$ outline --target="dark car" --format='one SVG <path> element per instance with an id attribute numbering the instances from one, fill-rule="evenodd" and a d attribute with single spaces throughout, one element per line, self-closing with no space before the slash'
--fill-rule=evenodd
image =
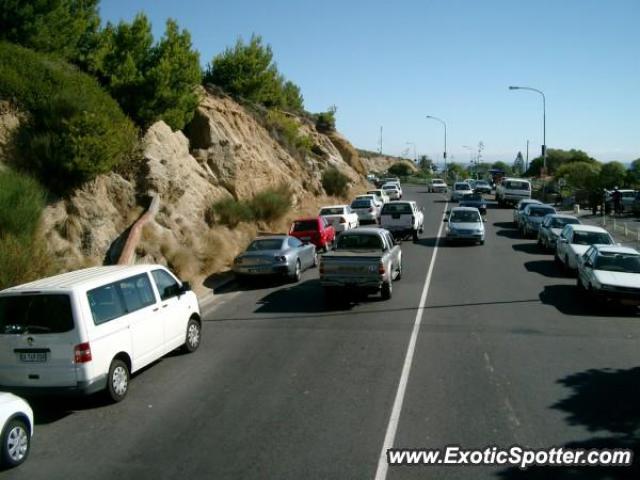
<path id="1" fill-rule="evenodd" d="M 470 207 L 477 208 L 480 212 L 482 216 L 486 215 L 487 208 L 487 204 L 486 200 L 482 196 L 482 194 L 478 192 L 468 194 L 464 194 L 458 205 L 464 207 Z"/>
<path id="2" fill-rule="evenodd" d="M 476 181 L 473 187 L 475 191 L 473 192 L 490 194 L 492 190 L 491 186 L 487 181 L 483 180 L 480 180 Z"/>

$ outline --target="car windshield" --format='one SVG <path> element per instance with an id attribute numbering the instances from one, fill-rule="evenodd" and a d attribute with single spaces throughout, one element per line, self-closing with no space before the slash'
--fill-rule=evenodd
<path id="1" fill-rule="evenodd" d="M 386 190 L 395 190 L 399 189 L 395 186 L 387 185 L 389 186 L 383 186 L 383 189 Z"/>
<path id="2" fill-rule="evenodd" d="M 343 214 L 345 208 L 341 207 L 336 207 L 334 208 L 325 208 L 321 209 L 320 213 L 321 217 L 323 215 L 332 215 Z"/>
<path id="3" fill-rule="evenodd" d="M 607 233 L 603 232 L 595 232 L 575 231 L 573 238 L 573 244 L 582 245 L 605 244 L 611 244 L 612 242 L 611 237 Z"/>
<path id="4" fill-rule="evenodd" d="M 362 208 L 370 208 L 372 204 L 372 201 L 368 199 L 365 199 L 361 200 L 357 200 L 353 202 L 352 201 L 351 208 L 357 209 Z"/>
<path id="5" fill-rule="evenodd" d="M 543 217 L 546 215 L 555 213 L 555 209 L 554 209 L 550 207 L 531 207 L 529 210 L 529 216 L 534 217 Z"/>
<path id="6" fill-rule="evenodd" d="M 453 211 L 450 218 L 450 222 L 455 223 L 477 223 L 482 222 L 479 212 L 474 211 L 470 210 L 462 210 L 458 211 Z"/>
<path id="7" fill-rule="evenodd" d="M 470 186 L 468 184 L 464 183 L 456 183 L 455 186 L 455 190 L 469 190 L 470 188 Z"/>
<path id="8" fill-rule="evenodd" d="M 73 330 L 74 324 L 70 299 L 66 294 L 29 294 L 17 296 L 6 296 L 0 297 L 0 334 L 35 334 L 61 333 Z"/>
<path id="9" fill-rule="evenodd" d="M 440 185 L 445 183 L 444 182 L 443 180 L 434 180 L 433 179 L 432 184 L 436 184 Z"/>
<path id="10" fill-rule="evenodd" d="M 383 206 L 381 214 L 412 214 L 413 212 L 410 204 L 406 203 L 388 203 Z"/>
<path id="11" fill-rule="evenodd" d="M 601 253 L 596 259 L 594 269 L 615 272 L 636 273 L 640 273 L 640 255 L 632 254 L 623 254 Z"/>
<path id="12" fill-rule="evenodd" d="M 318 229 L 318 221 L 314 219 L 312 220 L 302 220 L 294 222 L 292 232 L 317 231 Z"/>
<path id="13" fill-rule="evenodd" d="M 507 189 L 514 190 L 530 190 L 530 186 L 528 182 L 510 181 L 508 181 L 504 183 L 504 187 Z"/>
<path id="14" fill-rule="evenodd" d="M 260 240 L 255 240 L 248 246 L 247 251 L 255 251 L 276 250 L 280 250 L 283 243 L 283 239 L 262 239 Z"/>
<path id="15" fill-rule="evenodd" d="M 336 249 L 357 250 L 381 250 L 383 247 L 383 242 L 379 235 L 375 234 L 362 234 L 344 235 L 345 234 L 339 236 Z"/>
<path id="16" fill-rule="evenodd" d="M 561 218 L 553 218 L 550 223 L 550 227 L 555 228 L 561 228 L 569 224 L 578 224 L 580 223 L 578 219 L 574 218 L 565 218 L 559 217 Z"/>

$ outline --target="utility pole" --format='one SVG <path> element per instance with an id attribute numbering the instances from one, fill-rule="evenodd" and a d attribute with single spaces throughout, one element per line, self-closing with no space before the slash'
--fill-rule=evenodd
<path id="1" fill-rule="evenodd" d="M 525 168 L 525 172 L 528 171 L 529 153 L 529 141 L 527 138 L 526 149 L 526 155 Z"/>
<path id="2" fill-rule="evenodd" d="M 383 143 L 383 126 L 380 126 L 380 130 L 379 145 L 379 151 L 380 155 L 382 155 Z"/>

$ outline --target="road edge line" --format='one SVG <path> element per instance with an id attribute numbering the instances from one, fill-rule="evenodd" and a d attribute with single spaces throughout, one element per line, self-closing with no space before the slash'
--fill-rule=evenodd
<path id="1" fill-rule="evenodd" d="M 375 476 L 375 480 L 385 480 L 388 472 L 388 465 L 386 455 L 388 449 L 392 447 L 394 443 L 409 377 L 413 361 L 417 339 L 422 321 L 423 314 L 434 268 L 438 250 L 440 238 L 444 224 L 441 220 L 438 231 L 429 267 L 426 276 L 417 311 L 400 378 L 393 405 L 389 419 L 385 436 L 378 462 Z M 448 202 L 446 202 L 443 212 L 443 216 L 446 213 Z"/>

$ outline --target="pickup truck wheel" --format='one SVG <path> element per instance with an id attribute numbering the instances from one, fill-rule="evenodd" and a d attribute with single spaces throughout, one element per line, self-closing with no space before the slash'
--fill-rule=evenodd
<path id="1" fill-rule="evenodd" d="M 391 280 L 389 280 L 389 281 L 382 284 L 381 292 L 381 296 L 383 300 L 387 300 L 391 298 L 392 296 L 392 291 L 393 289 Z"/>

